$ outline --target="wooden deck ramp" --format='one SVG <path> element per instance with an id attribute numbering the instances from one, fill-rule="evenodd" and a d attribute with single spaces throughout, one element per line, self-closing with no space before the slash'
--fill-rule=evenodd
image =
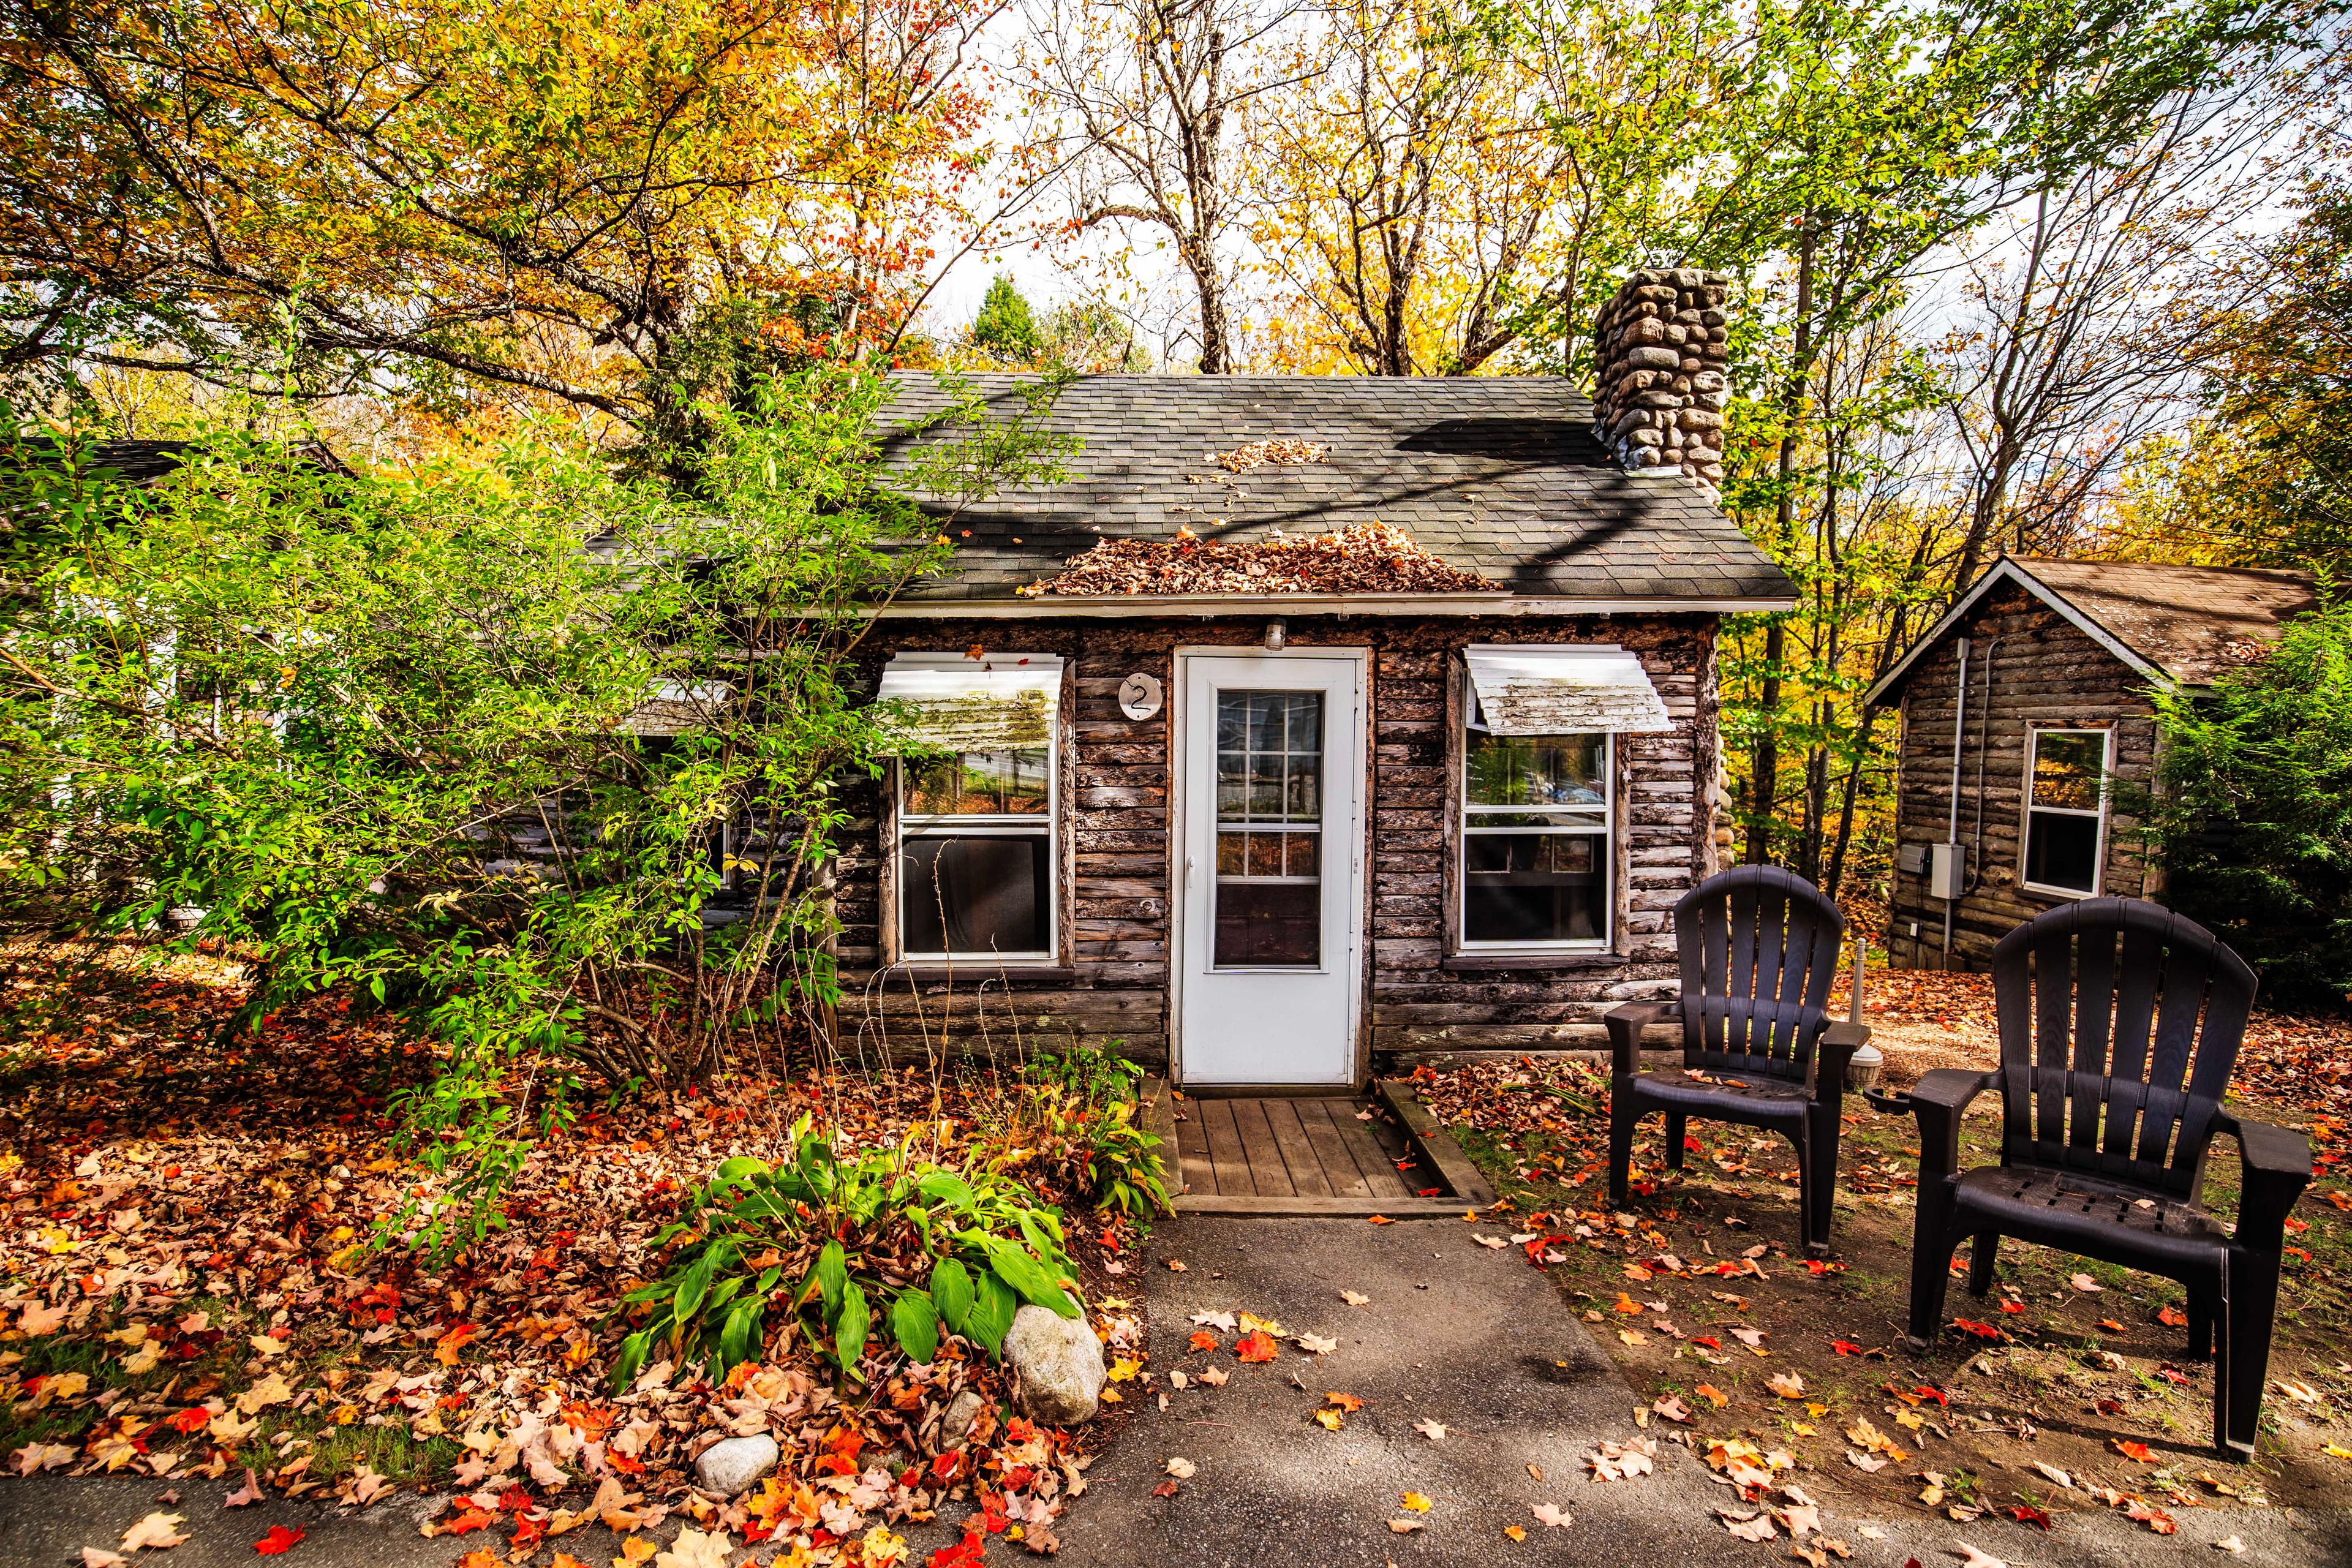
<path id="1" fill-rule="evenodd" d="M 1169 1188 L 1179 1214 L 1307 1217 L 1385 1215 L 1397 1219 L 1452 1216 L 1493 1203 L 1493 1194 L 1455 1145 L 1401 1087 L 1381 1082 L 1372 1096 L 1208 1098 L 1160 1091 L 1156 1118 L 1165 1150 L 1173 1149 Z"/>

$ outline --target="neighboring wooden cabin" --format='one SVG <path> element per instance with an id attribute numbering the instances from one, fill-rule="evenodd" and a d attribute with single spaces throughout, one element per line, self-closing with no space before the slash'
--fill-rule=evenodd
<path id="1" fill-rule="evenodd" d="M 1983 971 L 2000 938 L 2055 903 L 2088 896 L 2156 896 L 2159 889 L 2129 799 L 2153 779 L 2158 742 L 2150 691 L 2157 686 L 2196 689 L 2259 656 L 2286 618 L 2316 605 L 2310 577 L 2297 573 L 2005 557 L 1983 574 L 1864 698 L 1869 704 L 1900 703 L 1896 847 L 1886 944 L 1895 966 Z"/>
<path id="2" fill-rule="evenodd" d="M 1790 584 L 1718 510 L 1704 484 L 1719 447 L 1720 280 L 1691 272 L 1636 278 L 1620 304 L 1654 326 L 1618 334 L 1642 360 L 1602 372 L 1614 395 L 1655 395 L 1610 427 L 1631 458 L 1612 458 L 1575 386 L 1557 378 L 1083 377 L 1062 394 L 1052 420 L 1081 439 L 1072 482 L 1016 491 L 956 514 L 958 571 L 886 609 L 866 645 L 877 692 L 915 703 L 962 764 L 907 763 L 866 796 L 839 867 L 845 1054 L 909 1053 L 929 1043 L 999 1057 L 1079 1041 L 1117 1047 L 1194 1086 L 1349 1086 L 1408 1052 L 1598 1046 L 1607 1006 L 1673 988 L 1672 903 L 1717 865 L 1717 627 L 1725 613 L 1788 605 Z M 1353 531 L 1408 587 L 1317 590 L 1321 558 L 1207 548 Z M 1107 540 L 1119 571 L 1056 574 Z M 903 382 L 901 405 L 921 412 L 939 395 L 926 379 Z M 1017 404 L 1017 378 L 982 377 L 992 406 Z M 1701 420 L 1663 446 L 1679 405 Z"/>

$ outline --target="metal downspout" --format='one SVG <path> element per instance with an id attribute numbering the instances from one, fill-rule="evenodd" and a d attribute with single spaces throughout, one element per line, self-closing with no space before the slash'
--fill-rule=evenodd
<path id="1" fill-rule="evenodd" d="M 1956 685 L 1956 710 L 1952 753 L 1950 795 L 1947 844 L 1957 847 L 1967 719 L 1969 667 L 1971 646 L 1969 638 L 1962 637 L 1957 640 L 1959 665 Z M 1941 944 L 1947 971 L 1953 940 L 1957 899 L 1947 898 Z"/>
<path id="2" fill-rule="evenodd" d="M 1979 742 L 1969 868 L 1965 887 L 1971 892 L 1981 885 L 1981 848 L 1984 817 L 1987 769 L 1990 742 L 1990 700 L 1995 658 L 2001 637 L 1997 637 L 1987 642 L 1983 654 L 1979 708 Z"/>

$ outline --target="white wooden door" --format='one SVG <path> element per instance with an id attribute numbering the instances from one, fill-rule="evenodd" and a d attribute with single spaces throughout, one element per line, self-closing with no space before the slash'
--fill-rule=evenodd
<path id="1" fill-rule="evenodd" d="M 1281 653 L 1180 653 L 1181 707 L 1178 752 L 1181 883 L 1173 1010 L 1181 1076 L 1186 1085 L 1344 1085 L 1354 1081 L 1362 936 L 1366 659 L 1359 651 L 1315 649 Z"/>

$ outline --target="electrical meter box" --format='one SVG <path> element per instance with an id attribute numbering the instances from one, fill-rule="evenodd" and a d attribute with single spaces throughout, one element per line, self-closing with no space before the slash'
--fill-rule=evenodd
<path id="1" fill-rule="evenodd" d="M 1929 896 L 1949 901 L 1957 901 L 1964 895 L 1967 875 L 1967 854 L 1965 846 L 1955 841 L 1932 845 L 1930 858 L 1928 886 Z"/>

